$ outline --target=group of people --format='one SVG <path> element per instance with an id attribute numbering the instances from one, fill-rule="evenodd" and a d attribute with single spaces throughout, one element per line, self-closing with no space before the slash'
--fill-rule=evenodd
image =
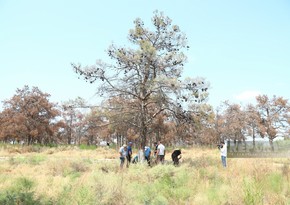
<path id="1" fill-rule="evenodd" d="M 119 151 L 121 164 L 120 165 L 120 166 L 122 169 L 125 163 L 126 160 L 127 162 L 126 166 L 129 167 L 130 162 L 131 164 L 132 152 L 132 144 L 134 143 L 130 142 L 129 141 L 128 145 L 125 144 L 121 147 L 120 147 Z"/>
<path id="2" fill-rule="evenodd" d="M 165 152 L 165 147 L 160 141 L 154 143 L 154 152 L 152 157 L 151 148 L 148 146 L 146 146 L 140 150 L 142 154 L 140 154 L 140 153 L 133 158 L 133 161 L 132 158 L 132 142 L 129 142 L 128 145 L 124 144 L 119 150 L 120 158 L 120 168 L 122 169 L 126 160 L 126 167 L 130 167 L 131 159 L 133 164 L 141 160 L 140 158 L 144 157 L 147 162 L 148 165 L 151 166 L 153 162 L 157 164 L 164 164 L 166 150 Z M 179 163 L 179 159 L 181 158 L 181 150 L 174 150 L 171 156 L 173 163 L 176 167 Z M 150 158 L 153 157 L 153 160 Z"/>
<path id="3" fill-rule="evenodd" d="M 132 162 L 137 163 L 144 155 L 144 157 L 150 167 L 152 162 L 164 164 L 165 155 L 166 151 L 165 152 L 165 147 L 159 140 L 158 144 L 156 141 L 154 144 L 155 150 L 154 148 L 153 160 L 151 160 L 151 149 L 149 146 L 145 146 L 143 151 L 142 149 L 142 156 L 138 155 L 135 156 Z M 129 167 L 130 164 L 132 159 L 132 142 L 129 142 L 128 145 L 124 144 L 119 150 L 120 158 L 120 166 L 122 170 L 126 160 L 126 167 Z M 221 155 L 221 159 L 223 167 L 227 167 L 227 161 L 226 163 L 227 153 L 227 145 L 223 140 L 218 146 Z M 174 165 L 177 166 L 181 157 L 181 151 L 182 150 L 178 149 L 176 151 L 175 149 L 171 155 L 172 160 Z"/>

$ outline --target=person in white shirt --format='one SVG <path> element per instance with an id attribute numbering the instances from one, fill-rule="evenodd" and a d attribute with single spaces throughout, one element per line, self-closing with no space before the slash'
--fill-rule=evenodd
<path id="1" fill-rule="evenodd" d="M 119 150 L 120 158 L 120 168 L 123 169 L 123 167 L 127 153 L 127 146 L 125 143 L 122 147 L 121 146 Z"/>
<path id="2" fill-rule="evenodd" d="M 159 140 L 157 150 L 157 161 L 158 163 L 162 162 L 160 163 L 164 164 L 165 154 L 165 147 Z"/>
<path id="3" fill-rule="evenodd" d="M 227 144 L 225 142 L 221 142 L 220 146 L 219 147 L 220 150 L 222 163 L 223 167 L 226 167 L 227 165 L 226 159 L 227 157 Z"/>

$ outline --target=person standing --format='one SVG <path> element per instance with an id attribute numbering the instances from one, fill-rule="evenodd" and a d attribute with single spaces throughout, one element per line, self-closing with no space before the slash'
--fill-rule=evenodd
<path id="1" fill-rule="evenodd" d="M 151 150 L 149 146 L 145 146 L 144 149 L 145 160 L 146 160 L 149 166 L 152 166 L 150 164 L 150 160 Z"/>
<path id="2" fill-rule="evenodd" d="M 132 156 L 132 144 L 134 143 L 130 142 L 129 141 L 127 148 L 126 159 L 127 157 L 127 166 L 126 164 L 127 168 L 128 168 L 131 162 Z"/>
<path id="3" fill-rule="evenodd" d="M 226 160 L 227 156 L 227 144 L 223 141 L 222 141 L 219 147 L 220 151 L 222 164 L 225 169 L 227 166 L 227 160 L 226 162 L 227 158 Z"/>
<path id="4" fill-rule="evenodd" d="M 121 146 L 119 150 L 120 158 L 120 168 L 123 169 L 124 164 L 127 152 L 127 146 L 125 143 L 122 147 Z"/>
<path id="5" fill-rule="evenodd" d="M 165 154 L 165 147 L 159 140 L 157 150 L 157 157 L 158 163 L 160 163 L 164 164 Z"/>

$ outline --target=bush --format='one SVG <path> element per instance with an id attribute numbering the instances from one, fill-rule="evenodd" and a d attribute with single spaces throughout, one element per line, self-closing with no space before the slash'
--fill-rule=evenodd
<path id="1" fill-rule="evenodd" d="M 41 205 L 40 201 L 38 199 L 34 199 L 34 193 L 32 192 L 9 192 L 9 191 L 5 193 L 0 193 L 0 204 L 7 205 Z"/>
<path id="2" fill-rule="evenodd" d="M 34 192 L 30 190 L 35 186 L 35 183 L 31 180 L 29 179 L 24 177 L 21 177 L 17 179 L 14 185 L 6 190 L 7 191 L 3 190 L 0 194 L 0 204 L 7 205 L 45 205 L 53 204 L 51 200 L 45 200 L 44 198 L 40 197 L 36 197 Z"/>

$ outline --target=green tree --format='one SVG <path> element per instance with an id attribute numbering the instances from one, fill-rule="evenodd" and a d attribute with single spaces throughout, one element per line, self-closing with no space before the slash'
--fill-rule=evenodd
<path id="1" fill-rule="evenodd" d="M 181 76 L 184 65 L 187 59 L 184 50 L 189 49 L 186 36 L 177 25 L 172 25 L 172 20 L 161 12 L 156 11 L 152 17 L 153 31 L 145 27 L 143 21 L 138 17 L 134 22 L 135 27 L 129 31 L 128 40 L 133 44 L 132 48 L 120 47 L 113 44 L 108 49 L 108 54 L 114 63 L 110 64 L 98 60 L 96 65 L 83 67 L 79 64 L 72 64 L 74 71 L 78 74 L 83 76 L 85 80 L 91 83 L 98 81 L 98 94 L 108 99 L 117 97 L 126 103 L 122 103 L 123 106 L 120 108 L 119 115 L 128 120 L 128 124 L 135 127 L 139 132 L 141 139 L 141 145 L 145 145 L 147 140 L 148 130 L 153 121 L 158 115 L 162 113 L 168 116 L 176 117 L 185 119 L 190 116 L 186 110 L 186 104 L 190 102 L 202 102 L 207 96 L 208 83 L 202 78 L 193 79 L 189 78 L 181 81 Z"/>

